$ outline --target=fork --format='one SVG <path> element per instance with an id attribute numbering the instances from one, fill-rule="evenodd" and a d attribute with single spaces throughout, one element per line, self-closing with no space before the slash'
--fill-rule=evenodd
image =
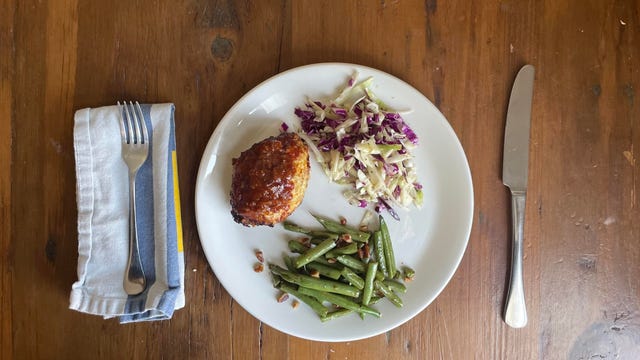
<path id="1" fill-rule="evenodd" d="M 144 118 L 139 104 L 136 100 L 135 105 L 129 100 L 129 104 L 117 102 L 121 116 L 122 157 L 129 169 L 129 254 L 123 283 L 125 291 L 128 295 L 136 295 L 142 293 L 146 287 L 146 279 L 140 257 L 138 241 L 136 213 L 135 188 L 135 181 L 138 170 L 148 157 L 149 143 L 149 138 Z"/>

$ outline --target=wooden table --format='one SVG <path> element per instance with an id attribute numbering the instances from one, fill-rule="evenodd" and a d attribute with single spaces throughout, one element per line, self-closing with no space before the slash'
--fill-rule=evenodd
<path id="1" fill-rule="evenodd" d="M 640 171 L 636 154 L 640 149 L 640 102 L 634 93 L 640 86 L 640 1 L 511 1 L 232 1 L 138 1 L 132 2 L 3 0 L 0 4 L 0 301 L 0 359 L 80 358 L 393 359 L 640 359 Z M 300 65 L 329 61 L 352 62 L 377 68 L 401 78 L 425 94 L 448 118 L 466 151 L 474 181 L 475 215 L 470 241 L 460 267 L 442 294 L 424 311 L 403 326 L 371 339 L 345 343 L 318 343 L 288 336 L 260 323 L 231 299 L 209 268 L 200 245 L 194 217 L 194 187 L 197 168 L 206 143 L 221 117 L 245 92 L 272 75 Z M 73 111 L 131 98 L 147 102 L 175 102 L 186 261 L 187 305 L 169 321 L 124 325 L 68 310 L 69 288 L 76 278 L 77 246 L 73 136 Z M 531 134 L 528 200 L 526 210 L 524 274 L 530 323 L 523 330 L 506 327 L 501 318 L 508 272 L 510 226 L 509 195 L 501 180 L 502 141 L 509 91 L 517 69 L 528 62 L 537 67 Z"/>

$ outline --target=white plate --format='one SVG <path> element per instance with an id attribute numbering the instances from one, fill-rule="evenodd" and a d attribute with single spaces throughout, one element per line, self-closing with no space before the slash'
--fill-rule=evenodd
<path id="1" fill-rule="evenodd" d="M 197 179 L 195 199 L 197 224 L 203 249 L 215 275 L 235 301 L 255 317 L 272 327 L 288 334 L 303 338 L 322 341 L 351 341 L 377 335 L 396 327 L 411 319 L 433 301 L 452 277 L 465 251 L 471 228 L 473 213 L 473 191 L 470 171 L 463 149 L 450 125 L 434 105 L 410 85 L 384 72 L 359 65 L 336 63 L 326 63 L 300 67 L 279 74 L 258 85 L 238 101 L 226 114 L 214 132 L 203 155 Z M 403 296 L 404 308 L 396 308 L 384 299 L 375 306 L 383 313 L 381 318 L 368 317 L 364 320 L 352 315 L 322 324 L 315 313 L 303 304 L 294 310 L 290 303 L 276 303 L 277 292 L 272 286 L 269 272 L 255 273 L 252 266 L 257 262 L 253 252 L 257 249 L 264 251 L 265 261 L 282 264 L 282 254 L 287 251 L 287 240 L 297 237 L 280 226 L 247 228 L 235 223 L 230 213 L 229 198 L 232 168 L 231 160 L 255 143 L 278 133 L 282 122 L 294 124 L 298 121 L 293 112 L 295 107 L 303 105 L 307 96 L 312 99 L 327 98 L 336 93 L 357 69 L 361 80 L 374 75 L 373 91 L 386 103 L 396 109 L 412 109 L 411 113 L 402 116 L 419 137 L 420 144 L 415 152 L 418 176 L 424 187 L 424 205 L 422 209 L 399 210 L 400 222 L 386 216 L 394 246 L 397 263 L 411 265 L 416 271 L 416 279 L 408 285 L 408 291 Z M 335 218 L 342 215 L 352 224 L 360 223 L 364 210 L 347 204 L 338 185 L 330 184 L 311 155 L 311 178 L 303 202 L 289 219 L 301 225 L 316 225 L 309 212 Z"/>

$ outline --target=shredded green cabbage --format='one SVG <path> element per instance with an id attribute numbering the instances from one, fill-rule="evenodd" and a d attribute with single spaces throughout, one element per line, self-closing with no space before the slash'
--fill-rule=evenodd
<path id="1" fill-rule="evenodd" d="M 309 99 L 303 108 L 296 108 L 295 112 L 301 122 L 300 136 L 305 140 L 330 181 L 351 186 L 344 193 L 349 203 L 362 207 L 373 205 L 378 211 L 382 208 L 386 208 L 394 215 L 391 205 L 406 208 L 412 205 L 421 207 L 423 200 L 422 187 L 417 178 L 412 152 L 418 144 L 417 136 L 403 119 L 399 113 L 388 108 L 372 91 L 373 77 L 368 78 L 356 84 L 356 73 L 336 98 L 323 101 Z"/>

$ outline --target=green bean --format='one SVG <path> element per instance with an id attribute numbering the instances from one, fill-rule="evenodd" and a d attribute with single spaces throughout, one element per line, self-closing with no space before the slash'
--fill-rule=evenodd
<path id="1" fill-rule="evenodd" d="M 322 322 L 325 322 L 339 318 L 349 314 L 353 313 L 354 311 L 350 309 L 340 309 L 328 313 L 327 315 L 323 316 L 320 318 Z"/>
<path id="2" fill-rule="evenodd" d="M 370 262 L 367 267 L 367 269 L 364 286 L 363 290 L 362 303 L 364 305 L 369 305 L 370 301 L 373 291 L 374 282 L 377 271 L 378 263 L 376 262 Z"/>
<path id="3" fill-rule="evenodd" d="M 394 278 L 397 270 L 395 261 L 395 257 L 391 240 L 387 225 L 382 215 L 379 216 L 380 226 L 380 230 L 382 235 L 383 245 L 383 249 L 387 270 L 389 277 Z"/>
<path id="4" fill-rule="evenodd" d="M 340 263 L 348 267 L 349 267 L 357 272 L 362 273 L 366 272 L 366 266 L 364 263 L 357 259 L 349 255 L 341 255 L 335 258 Z"/>
<path id="5" fill-rule="evenodd" d="M 318 238 L 330 236 L 335 236 L 336 234 L 329 232 L 321 230 L 313 230 L 309 229 L 299 226 L 292 222 L 286 221 L 282 224 L 286 230 L 303 234 L 307 235 L 312 238 Z"/>
<path id="6" fill-rule="evenodd" d="M 375 244 L 374 248 L 377 262 L 379 263 L 379 267 L 384 276 L 384 277 L 388 276 L 388 272 L 384 254 L 384 250 L 382 234 L 380 230 L 373 232 L 374 244 Z"/>
<path id="7" fill-rule="evenodd" d="M 374 260 L 377 260 L 375 255 L 376 247 L 376 242 L 375 244 L 376 239 L 375 232 L 368 243 L 369 245 L 369 250 L 370 254 L 373 254 L 373 259 L 372 257 L 370 261 L 374 261 L 379 264 L 379 262 Z M 385 276 L 379 268 L 376 272 L 376 280 L 380 280 L 380 281 L 384 280 Z M 378 267 L 377 264 L 376 267 Z"/>
<path id="8" fill-rule="evenodd" d="M 309 241 L 313 244 L 317 244 L 316 245 L 328 239 L 332 239 L 335 241 L 339 240 L 338 239 L 338 235 L 336 234 L 325 232 L 315 232 L 315 231 L 310 234 L 311 237 Z"/>
<path id="9" fill-rule="evenodd" d="M 329 280 L 315 278 L 307 275 L 300 274 L 286 270 L 274 264 L 269 264 L 270 270 L 277 275 L 281 276 L 283 280 L 298 285 L 302 288 L 309 288 L 322 291 L 340 294 L 352 297 L 357 297 L 360 295 L 360 291 L 356 288 L 340 282 Z"/>
<path id="10" fill-rule="evenodd" d="M 306 304 L 322 318 L 328 315 L 328 309 L 320 302 L 316 299 L 311 296 L 306 295 L 301 293 L 294 287 L 285 283 L 281 283 L 277 288 L 280 290 L 290 294 L 294 296 Z"/>
<path id="11" fill-rule="evenodd" d="M 402 293 L 406 293 L 407 289 L 405 285 L 401 283 L 394 280 L 388 279 L 387 279 L 382 282 L 386 285 L 392 290 L 396 292 Z"/>
<path id="12" fill-rule="evenodd" d="M 292 257 L 288 256 L 284 255 L 286 256 L 283 256 L 283 259 L 286 266 L 289 271 L 295 271 L 295 268 L 294 263 Z"/>
<path id="13" fill-rule="evenodd" d="M 357 312 L 361 312 L 375 316 L 380 318 L 380 312 L 374 309 L 367 306 L 361 305 L 343 296 L 338 295 L 333 293 L 325 292 L 314 289 L 304 287 L 300 287 L 298 291 L 303 294 L 315 297 L 319 301 L 327 301 L 343 308 L 352 310 Z"/>
<path id="14" fill-rule="evenodd" d="M 305 234 L 309 234 L 312 230 L 299 226 L 297 224 L 287 221 L 286 220 L 283 224 L 284 228 L 289 231 Z"/>
<path id="15" fill-rule="evenodd" d="M 340 224 L 340 223 L 318 215 L 313 215 L 316 220 L 327 230 L 334 233 L 339 234 L 347 234 L 351 235 L 352 239 L 356 241 L 364 242 L 368 241 L 370 234 L 366 232 L 344 225 Z"/>
<path id="16" fill-rule="evenodd" d="M 325 317 L 321 317 L 321 321 L 324 322 L 336 319 L 337 318 L 350 314 L 355 312 L 353 310 L 344 308 L 345 309 L 341 309 L 330 312 Z M 370 303 L 372 305 L 379 301 L 382 297 L 372 297 Z M 360 317 L 364 319 L 364 317 L 365 313 L 361 312 L 360 314 L 359 312 Z"/>
<path id="17" fill-rule="evenodd" d="M 402 301 L 398 295 L 397 295 L 386 285 L 382 282 L 377 280 L 373 283 L 377 291 L 378 290 L 397 307 L 402 307 L 403 305 Z"/>
<path id="18" fill-rule="evenodd" d="M 326 259 L 327 258 L 334 258 L 340 255 L 351 254 L 355 254 L 358 250 L 358 246 L 356 243 L 352 243 L 338 248 L 335 248 L 325 254 Z"/>
<path id="19" fill-rule="evenodd" d="M 348 267 L 344 267 L 341 274 L 343 278 L 349 282 L 350 284 L 360 290 L 364 289 L 364 280 L 360 277 Z"/>
<path id="20" fill-rule="evenodd" d="M 318 271 L 320 275 L 323 275 L 330 278 L 334 280 L 338 280 L 342 274 L 340 270 L 334 268 L 314 261 L 306 265 L 306 268 L 316 270 Z"/>
<path id="21" fill-rule="evenodd" d="M 282 278 L 278 275 L 274 274 L 272 274 L 272 282 L 273 286 L 277 288 L 282 282 Z"/>
<path id="22" fill-rule="evenodd" d="M 305 252 L 295 259 L 294 264 L 297 269 L 309 263 L 315 259 L 323 255 L 330 250 L 336 246 L 336 242 L 332 239 L 327 239 L 321 243 Z"/>
<path id="23" fill-rule="evenodd" d="M 275 287 L 295 297 L 312 308 L 324 322 L 344 316 L 350 313 L 357 313 L 363 320 L 366 314 L 381 317 L 380 311 L 369 307 L 384 297 L 397 307 L 403 307 L 403 302 L 399 295 L 407 291 L 406 285 L 401 280 L 408 282 L 415 276 L 415 271 L 407 266 L 397 267 L 388 225 L 381 214 L 379 218 L 380 226 L 377 231 L 366 232 L 319 215 L 311 215 L 323 226 L 315 229 L 301 226 L 287 220 L 282 224 L 286 230 L 304 234 L 308 239 L 288 241 L 288 247 L 291 252 L 301 254 L 297 256 L 285 256 L 283 260 L 288 269 L 269 263 Z M 328 301 L 339 308 L 333 311 L 326 306 Z M 312 271 L 314 276 L 309 276 L 306 271 Z"/>
<path id="24" fill-rule="evenodd" d="M 379 296 L 372 296 L 370 301 L 368 305 L 373 305 L 380 301 L 383 297 Z M 360 313 L 360 315 L 365 315 L 361 313 Z M 364 319 L 364 317 L 362 316 L 360 317 Z"/>
<path id="25" fill-rule="evenodd" d="M 308 247 L 296 240 L 290 240 L 288 243 L 289 250 L 295 253 L 300 253 L 300 254 L 304 253 L 309 250 L 309 247 Z"/>
<path id="26" fill-rule="evenodd" d="M 331 267 L 335 269 L 341 270 L 342 268 L 343 267 L 339 264 L 334 263 L 330 263 L 327 259 L 322 256 L 321 256 L 317 258 L 312 262 L 323 264 L 323 265 Z"/>
<path id="27" fill-rule="evenodd" d="M 375 260 L 375 232 L 372 232 L 372 235 L 369 241 L 368 241 L 371 257 L 373 257 L 373 260 Z"/>

